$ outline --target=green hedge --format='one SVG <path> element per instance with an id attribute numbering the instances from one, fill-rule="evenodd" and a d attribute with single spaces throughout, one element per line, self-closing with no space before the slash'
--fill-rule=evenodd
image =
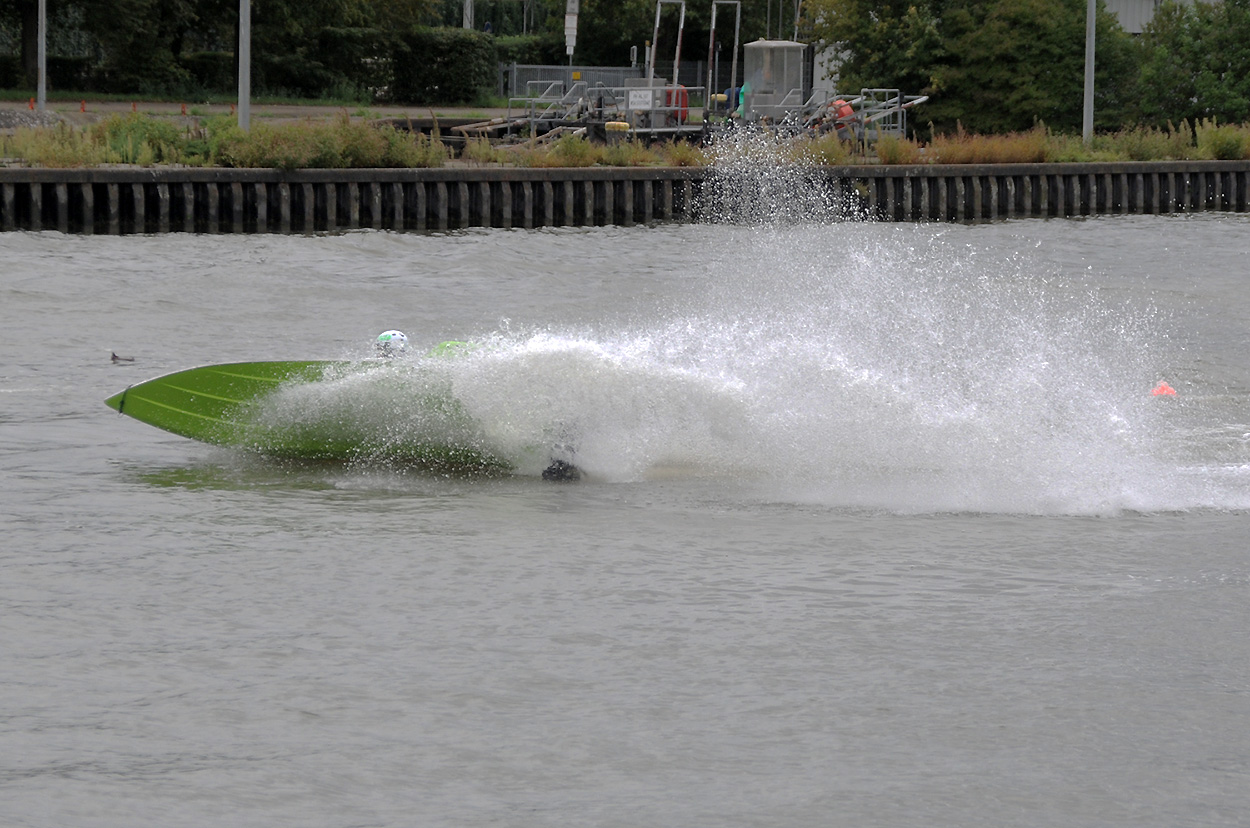
<path id="1" fill-rule="evenodd" d="M 20 56 L 14 55 L 0 54 L 0 88 L 13 89 L 25 86 L 21 64 Z"/>
<path id="2" fill-rule="evenodd" d="M 53 56 L 49 55 L 46 59 L 47 76 L 49 88 L 61 90 L 73 90 L 89 88 L 94 67 L 94 59 L 89 57 L 79 57 Z"/>
<path id="3" fill-rule="evenodd" d="M 93 59 L 85 57 L 70 57 L 49 55 L 46 59 L 48 89 L 60 89 L 73 90 L 89 88 L 90 78 L 93 67 Z M 26 79 L 21 64 L 20 55 L 0 55 L 0 88 L 17 89 L 27 87 Z"/>
<path id="4" fill-rule="evenodd" d="M 494 40 L 490 35 L 460 28 L 417 29 L 400 36 L 392 58 L 393 79 L 390 88 L 390 98 L 396 102 L 430 105 L 471 103 L 493 92 L 497 81 L 498 58 Z"/>
<path id="5" fill-rule="evenodd" d="M 498 62 L 506 64 L 548 65 L 566 63 L 564 37 L 562 33 L 551 32 L 542 34 L 528 35 L 499 36 L 495 38 Z"/>
<path id="6" fill-rule="evenodd" d="M 190 74 L 194 83 L 206 91 L 224 93 L 236 90 L 235 63 L 234 52 L 196 52 L 181 56 L 181 63 Z"/>

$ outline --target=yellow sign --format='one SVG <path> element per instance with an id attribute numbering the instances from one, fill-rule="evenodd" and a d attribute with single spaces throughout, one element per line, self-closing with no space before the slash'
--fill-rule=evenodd
<path id="1" fill-rule="evenodd" d="M 575 81 L 581 80 L 581 75 L 580 71 L 574 71 L 572 74 L 572 79 Z"/>

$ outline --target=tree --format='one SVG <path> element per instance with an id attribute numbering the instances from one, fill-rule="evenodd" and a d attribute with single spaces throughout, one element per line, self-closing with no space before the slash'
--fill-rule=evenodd
<path id="1" fill-rule="evenodd" d="M 1143 120 L 1155 124 L 1212 118 L 1228 122 L 1239 122 L 1250 118 L 1250 0 L 1226 0 L 1220 3 L 1199 2 L 1191 6 L 1165 2 L 1142 34 L 1140 110 Z"/>
<path id="2" fill-rule="evenodd" d="M 370 68 L 371 62 L 390 53 L 398 38 L 422 22 L 436 8 L 432 0 L 267 0 L 253 4 L 252 34 L 253 76 L 257 89 L 313 97 L 330 93 L 346 94 L 375 83 Z"/>
<path id="3" fill-rule="evenodd" d="M 17 15 L 20 32 L 21 54 L 21 68 L 27 85 L 32 88 L 38 84 L 38 0 L 13 0 L 13 10 Z M 53 0 L 49 0 L 45 10 L 51 15 Z"/>
<path id="4" fill-rule="evenodd" d="M 97 38 L 103 53 L 102 62 L 96 71 L 97 83 L 112 90 L 130 92 L 160 90 L 185 84 L 188 78 L 186 71 L 179 65 L 174 49 L 188 30 L 195 26 L 194 0 L 64 0 L 82 9 L 85 28 Z"/>
<path id="5" fill-rule="evenodd" d="M 807 7 L 808 25 L 806 29 L 814 39 L 833 46 L 843 56 L 838 68 L 840 88 L 850 91 L 865 87 L 898 88 L 909 95 L 931 90 L 934 83 L 933 72 L 942 66 L 946 56 L 941 29 L 944 0 L 886 0 L 880 3 L 869 0 L 809 0 Z"/>
<path id="6" fill-rule="evenodd" d="M 919 4 L 896 0 L 880 3 L 862 0 L 811 0 L 812 33 L 843 52 L 839 85 L 847 92 L 862 87 L 898 88 L 905 93 L 930 95 L 920 118 L 932 121 L 939 130 L 950 130 L 960 123 L 972 131 L 993 132 L 1027 129 L 1039 120 L 1060 129 L 1076 129 L 1082 122 L 1086 0 L 928 0 Z M 1096 21 L 1096 112 L 1098 125 L 1117 125 L 1129 100 L 1133 74 L 1131 41 L 1110 13 L 1100 7 Z"/>
<path id="7" fill-rule="evenodd" d="M 934 72 L 933 103 L 926 107 L 926 116 L 947 129 L 957 120 L 972 131 L 998 132 L 1028 129 L 1039 121 L 1061 130 L 1079 130 L 1082 120 L 1085 55 L 1086 0 L 1000 0 L 990 3 L 959 0 L 950 4 L 944 30 L 948 60 Z M 1114 17 L 1101 7 L 1096 18 L 1095 88 L 1106 106 L 1094 108 L 1099 126 L 1119 125 L 1124 95 L 1122 91 L 1133 74 L 1129 58 L 1130 42 Z"/>

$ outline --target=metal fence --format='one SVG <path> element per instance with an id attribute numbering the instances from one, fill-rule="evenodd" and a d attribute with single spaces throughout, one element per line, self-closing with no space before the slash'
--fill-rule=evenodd
<path id="1" fill-rule="evenodd" d="M 498 93 L 500 97 L 510 98 L 530 95 L 535 88 L 547 88 L 552 83 L 563 84 L 562 92 L 571 89 L 573 85 L 580 82 L 592 87 L 600 85 L 613 87 L 624 86 L 626 78 L 642 78 L 644 70 L 640 67 L 563 66 L 559 65 L 525 65 L 513 63 L 499 65 Z"/>
<path id="2" fill-rule="evenodd" d="M 513 64 L 499 64 L 498 83 L 498 95 L 502 98 L 523 97 L 532 94 L 533 89 L 545 89 L 552 83 L 563 83 L 563 91 L 568 91 L 577 83 L 583 83 L 591 89 L 598 86 L 615 87 L 625 87 L 627 79 L 644 78 L 646 73 L 646 66 L 626 67 L 577 66 L 557 65 L 527 65 Z M 688 87 L 706 85 L 706 61 L 696 61 L 680 65 L 677 82 Z M 656 77 L 670 79 L 672 75 L 672 62 L 656 63 Z M 727 79 L 728 69 L 726 65 L 725 72 Z"/>

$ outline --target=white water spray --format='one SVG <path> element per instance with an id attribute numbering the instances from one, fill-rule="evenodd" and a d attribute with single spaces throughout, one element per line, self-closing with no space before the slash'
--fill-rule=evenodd
<path id="1" fill-rule="evenodd" d="M 430 428 L 402 414 L 406 396 L 419 396 L 433 371 L 473 422 L 472 445 L 502 456 L 523 474 L 538 474 L 554 453 L 569 450 L 591 480 L 633 481 L 674 474 L 757 483 L 788 497 L 846 506 L 908 511 L 931 510 L 1096 513 L 1228 505 L 1228 496 L 1211 494 L 1209 479 L 1184 473 L 1196 458 L 1184 456 L 1185 402 L 1149 396 L 1167 361 L 1167 332 L 1149 309 L 1116 303 L 1085 282 L 1089 274 L 1060 272 L 1022 252 L 1005 254 L 977 246 L 967 228 L 842 221 L 841 206 L 801 163 L 781 162 L 767 146 L 750 141 L 722 150 L 703 211 L 719 220 L 704 227 L 705 265 L 683 298 L 666 312 L 643 322 L 499 331 L 456 359 L 426 358 L 407 390 L 379 392 L 369 413 L 392 429 Z"/>

